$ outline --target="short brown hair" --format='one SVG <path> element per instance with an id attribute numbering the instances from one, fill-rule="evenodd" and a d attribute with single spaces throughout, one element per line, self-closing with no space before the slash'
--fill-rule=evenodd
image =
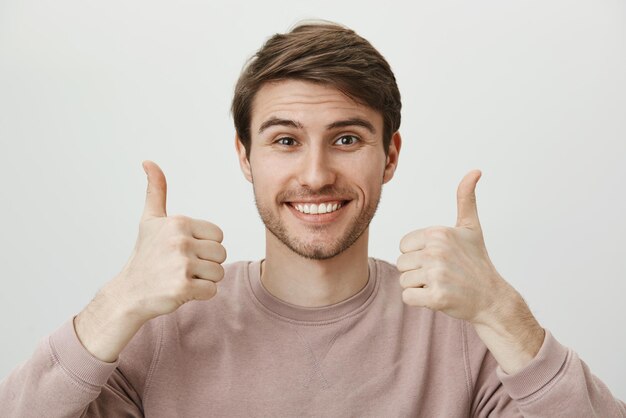
<path id="1" fill-rule="evenodd" d="M 401 118 L 401 99 L 394 74 L 384 57 L 365 39 L 358 35 L 352 30 L 335 23 L 323 21 L 298 23 L 289 33 L 273 35 L 247 62 L 236 85 L 231 109 L 237 133 L 246 150 L 246 155 L 249 160 L 251 140 L 250 132 L 252 106 L 255 95 L 265 82 L 292 79 L 315 82 L 333 86 L 357 102 L 380 112 L 383 117 L 383 148 L 387 155 L 392 134 L 399 129 Z"/>

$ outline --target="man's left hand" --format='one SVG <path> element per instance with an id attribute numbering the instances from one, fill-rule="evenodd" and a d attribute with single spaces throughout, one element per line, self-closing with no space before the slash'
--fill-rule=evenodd
<path id="1" fill-rule="evenodd" d="M 521 296 L 496 270 L 487 253 L 477 211 L 475 191 L 476 185 L 482 174 L 479 170 L 471 170 L 462 180 L 457 189 L 457 221 L 455 227 L 435 226 L 414 231 L 404 236 L 400 243 L 401 256 L 397 259 L 397 268 L 401 273 L 399 281 L 403 289 L 402 296 L 403 302 L 409 305 L 429 308 L 472 323 L 476 330 L 505 372 L 512 373 L 520 369 L 534 357 L 542 344 L 545 334 Z"/>
<path id="2" fill-rule="evenodd" d="M 477 212 L 475 187 L 482 174 L 479 170 L 473 170 L 466 175 L 458 186 L 457 195 L 458 218 L 455 227 L 435 226 L 417 230 L 405 235 L 400 243 L 400 249 L 403 254 L 397 259 L 397 268 L 401 272 L 400 283 L 404 290 L 402 294 L 403 301 L 408 305 L 424 307 L 443 312 L 453 317 L 474 323 L 483 321 L 484 317 L 499 307 L 505 299 L 515 293 L 514 289 L 498 274 L 487 253 Z"/>

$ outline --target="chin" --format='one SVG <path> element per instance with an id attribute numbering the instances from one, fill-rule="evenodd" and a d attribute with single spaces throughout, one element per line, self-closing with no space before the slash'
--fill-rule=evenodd
<path id="1" fill-rule="evenodd" d="M 362 231 L 359 235 L 345 236 L 342 240 L 335 241 L 331 244 L 309 243 L 305 243 L 290 239 L 284 239 L 287 237 L 281 237 L 274 235 L 286 246 L 293 252 L 302 257 L 313 260 L 327 260 L 339 256 L 351 247 L 358 239 L 362 235 Z"/>

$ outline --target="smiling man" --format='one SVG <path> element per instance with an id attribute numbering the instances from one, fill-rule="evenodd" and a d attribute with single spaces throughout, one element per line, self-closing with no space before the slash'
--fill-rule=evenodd
<path id="1" fill-rule="evenodd" d="M 266 258 L 222 265 L 226 258 L 222 231 L 211 222 L 166 213 L 166 178 L 155 162 L 144 161 L 149 184 L 137 242 L 129 261 L 86 308 L 41 342 L 32 357 L 0 383 L 0 403 L 8 416 L 139 416 L 406 417 L 555 417 L 626 416 L 626 405 L 615 398 L 579 357 L 538 324 L 522 297 L 498 274 L 487 253 L 478 216 L 475 191 L 481 172 L 473 169 L 462 179 L 457 191 L 458 216 L 455 227 L 436 226 L 406 233 L 396 265 L 368 256 L 369 225 L 377 209 L 383 185 L 392 179 L 400 156 L 400 95 L 389 64 L 366 40 L 339 24 L 300 24 L 289 33 L 272 36 L 245 67 L 237 85 L 232 107 L 236 131 L 235 144 L 242 172 L 253 186 L 256 205 L 266 228 Z"/>
<path id="2" fill-rule="evenodd" d="M 345 300 L 363 288 L 368 278 L 368 227 L 378 205 L 382 184 L 391 179 L 396 166 L 401 141 L 397 131 L 385 149 L 383 143 L 383 122 L 381 113 L 350 98 L 332 86 L 295 79 L 266 82 L 255 95 L 251 122 L 252 140 L 243 140 L 238 136 L 236 142 L 241 166 L 245 176 L 253 184 L 256 204 L 266 228 L 266 259 L 261 265 L 263 285 L 277 297 L 293 304 L 306 307 L 325 306 Z"/>

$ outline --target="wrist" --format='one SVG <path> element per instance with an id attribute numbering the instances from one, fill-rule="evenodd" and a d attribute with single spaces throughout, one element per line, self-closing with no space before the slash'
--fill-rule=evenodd
<path id="1" fill-rule="evenodd" d="M 107 288 L 103 288 L 96 296 L 74 319 L 74 329 L 79 340 L 85 349 L 98 359 L 110 363 L 116 361 L 120 353 L 130 340 L 141 327 L 145 321 L 141 319 L 130 309 L 109 293 Z"/>
<path id="2" fill-rule="evenodd" d="M 473 323 L 476 332 L 496 359 L 503 370 L 508 374 L 512 374 L 522 369 L 535 357 L 542 345 L 545 337 L 545 331 L 538 322 L 521 296 L 516 292 L 504 300 L 501 304 L 483 317 L 481 321 Z"/>

